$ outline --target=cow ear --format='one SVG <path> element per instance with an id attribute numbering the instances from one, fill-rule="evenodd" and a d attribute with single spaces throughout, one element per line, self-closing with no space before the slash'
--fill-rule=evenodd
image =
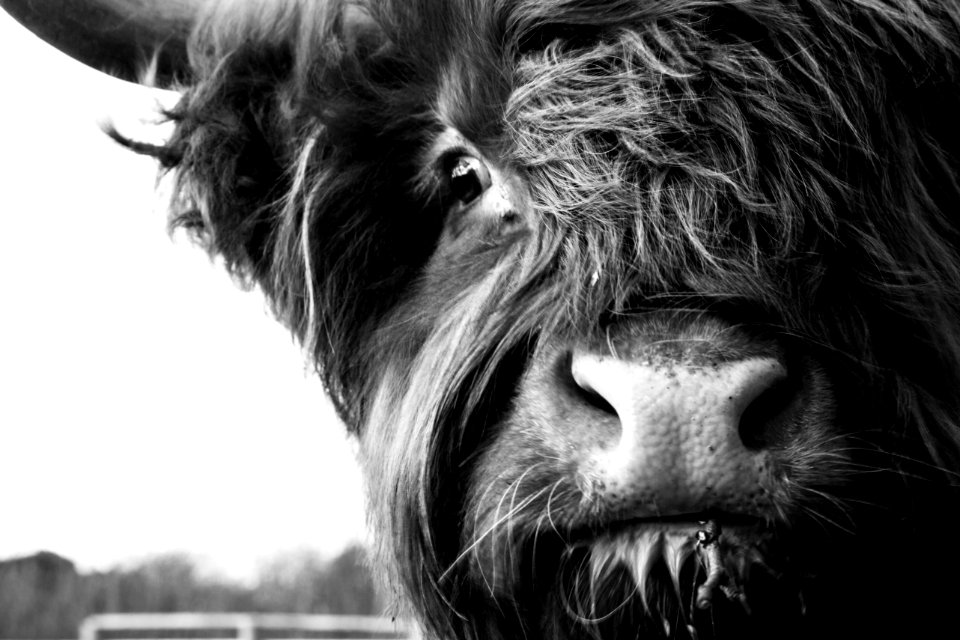
<path id="1" fill-rule="evenodd" d="M 183 229 L 241 280 L 252 284 L 263 282 L 272 265 L 273 247 L 291 186 L 298 153 L 297 143 L 309 126 L 302 106 L 308 70 L 298 61 L 309 54 L 302 49 L 312 40 L 318 48 L 334 35 L 335 21 L 330 15 L 302 15 L 293 11 L 297 3 L 281 2 L 271 3 L 214 3 L 195 30 L 190 41 L 191 83 L 183 87 L 181 100 L 168 114 L 175 124 L 173 134 L 165 146 L 149 148 L 133 144 L 134 149 L 154 155 L 176 176 L 170 223 L 172 230 Z M 304 33 L 304 24 L 316 25 L 313 33 Z"/>
<path id="2" fill-rule="evenodd" d="M 192 84 L 184 87 L 181 101 L 169 114 L 176 124 L 172 138 L 162 147 L 149 147 L 126 141 L 129 146 L 157 157 L 176 175 L 177 194 L 172 219 L 174 228 L 184 228 L 213 255 L 222 258 L 229 270 L 246 281 L 266 285 L 273 269 L 278 239 L 297 214 L 296 186 L 312 158 L 320 156 L 322 113 L 350 81 L 348 75 L 363 68 L 363 60 L 383 49 L 386 39 L 374 16 L 359 6 L 341 2 L 296 2 L 277 0 L 267 3 L 216 3 L 202 18 L 191 39 Z"/>
<path id="3" fill-rule="evenodd" d="M 171 229 L 183 228 L 214 257 L 221 258 L 230 272 L 249 283 L 258 282 L 270 268 L 271 242 L 290 180 L 287 169 L 291 162 L 285 142 L 293 139 L 297 127 L 294 109 L 290 106 L 295 99 L 290 84 L 290 60 L 280 51 L 238 52 L 228 59 L 222 59 L 215 70 L 185 90 L 179 103 L 169 114 L 175 123 L 174 133 L 158 157 L 175 175 L 176 192 L 170 219 Z"/>

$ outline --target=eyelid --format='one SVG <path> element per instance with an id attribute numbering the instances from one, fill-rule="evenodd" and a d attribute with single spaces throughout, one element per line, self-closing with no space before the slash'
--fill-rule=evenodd
<path id="1" fill-rule="evenodd" d="M 456 160 L 462 156 L 468 156 L 475 157 L 482 161 L 482 157 L 475 152 L 463 146 L 458 145 L 444 150 L 436 160 L 435 169 L 439 175 L 446 175 L 449 171 L 453 169 Z"/>

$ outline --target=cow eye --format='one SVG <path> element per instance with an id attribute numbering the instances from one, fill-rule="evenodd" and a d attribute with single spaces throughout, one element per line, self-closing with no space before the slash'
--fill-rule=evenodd
<path id="1" fill-rule="evenodd" d="M 491 185 L 491 178 L 490 173 L 483 161 L 476 157 L 464 154 L 460 154 L 452 158 L 448 165 L 447 176 L 449 187 L 449 193 L 453 200 L 463 205 L 468 205 L 480 197 Z"/>

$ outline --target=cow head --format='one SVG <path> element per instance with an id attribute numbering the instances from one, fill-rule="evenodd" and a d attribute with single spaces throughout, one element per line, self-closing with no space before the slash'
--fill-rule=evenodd
<path id="1" fill-rule="evenodd" d="M 406 0 L 367 2 L 288 0 L 185 9 L 167 22 L 192 25 L 191 37 L 157 37 L 157 15 L 129 32 L 160 51 L 160 75 L 182 83 L 174 136 L 160 148 L 125 142 L 160 159 L 179 179 L 172 222 L 188 228 L 239 277 L 258 285 L 313 359 L 344 421 L 359 439 L 381 560 L 397 593 L 432 634 L 448 637 L 712 637 L 859 636 L 935 627 L 958 589 L 941 582 L 958 568 L 948 540 L 958 503 L 960 380 L 960 163 L 960 5 L 950 1 L 773 0 Z M 101 32 L 103 10 L 130 23 L 144 3 L 90 2 L 90 32 Z M 43 33 L 39 2 L 2 2 Z M 86 58 L 102 65 L 107 45 Z M 78 56 L 76 37 L 63 45 Z"/>

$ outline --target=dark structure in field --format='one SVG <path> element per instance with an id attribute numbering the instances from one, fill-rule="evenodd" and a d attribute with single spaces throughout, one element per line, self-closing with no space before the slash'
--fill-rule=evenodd
<path id="1" fill-rule="evenodd" d="M 191 66 L 160 68 L 185 84 L 173 138 L 163 147 L 130 146 L 157 157 L 180 181 L 172 222 L 189 229 L 239 277 L 259 286 L 314 360 L 341 415 L 360 441 L 382 561 L 398 596 L 434 636 L 459 638 L 776 637 L 919 635 L 942 624 L 956 595 L 957 553 L 931 545 L 951 532 L 960 464 L 960 178 L 960 4 L 949 0 L 402 0 L 359 3 L 294 1 L 223 4 L 171 21 L 193 25 L 189 46 Z"/>

